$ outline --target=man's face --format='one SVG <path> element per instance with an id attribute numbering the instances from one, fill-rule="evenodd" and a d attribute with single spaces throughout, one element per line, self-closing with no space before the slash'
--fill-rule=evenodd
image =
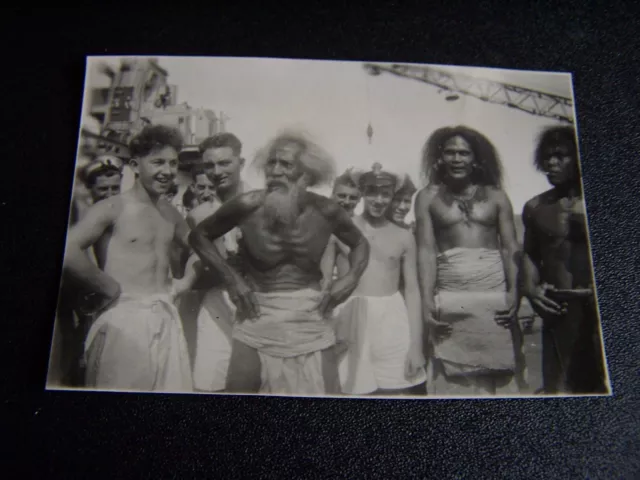
<path id="1" fill-rule="evenodd" d="M 445 172 L 450 179 L 457 180 L 465 180 L 472 174 L 475 158 L 474 154 L 468 142 L 462 136 L 454 136 L 445 142 L 443 146 L 441 159 L 443 163 Z"/>
<path id="2" fill-rule="evenodd" d="M 111 172 L 109 175 L 100 175 L 95 178 L 95 182 L 90 188 L 90 192 L 94 203 L 118 194 L 120 193 L 121 183 L 122 178 L 120 174 Z"/>
<path id="3" fill-rule="evenodd" d="M 133 170 L 138 176 L 140 181 L 145 189 L 150 195 L 159 196 L 166 194 L 172 186 L 178 171 L 178 153 L 173 147 L 165 146 L 151 151 L 148 155 L 132 161 Z"/>
<path id="4" fill-rule="evenodd" d="M 299 180 L 303 173 L 302 166 L 297 158 L 300 151 L 299 145 L 290 144 L 277 149 L 271 154 L 265 165 L 265 172 L 267 188 L 271 190 L 276 189 L 282 189 L 289 190 L 291 186 Z"/>
<path id="5" fill-rule="evenodd" d="M 369 186 L 365 188 L 364 199 L 364 207 L 365 211 L 370 217 L 377 218 L 384 216 L 393 198 L 394 192 L 391 186 Z"/>
<path id="6" fill-rule="evenodd" d="M 358 188 L 343 184 L 339 184 L 335 186 L 333 193 L 333 198 L 349 215 L 353 215 L 354 211 L 360 200 L 361 195 Z"/>
<path id="7" fill-rule="evenodd" d="M 201 204 L 203 203 L 212 201 L 214 199 L 215 189 L 213 182 L 209 179 L 207 175 L 203 173 L 204 174 L 197 175 L 193 185 L 193 189 L 195 196 L 197 204 Z"/>
<path id="8" fill-rule="evenodd" d="M 240 173 L 244 164 L 244 160 L 234 153 L 232 147 L 219 147 L 206 150 L 203 154 L 203 162 L 207 175 L 216 188 L 224 190 L 233 188 L 239 184 L 240 180 Z"/>
<path id="9" fill-rule="evenodd" d="M 579 171 L 577 162 L 573 150 L 570 146 L 562 144 L 557 144 L 550 147 L 546 152 L 543 163 L 544 169 L 549 182 L 555 186 L 573 182 L 579 178 Z"/>
<path id="10" fill-rule="evenodd" d="M 405 218 L 409 212 L 411 208 L 412 200 L 412 195 L 410 193 L 397 195 L 393 198 L 389 212 L 391 220 L 397 223 L 403 223 Z"/>

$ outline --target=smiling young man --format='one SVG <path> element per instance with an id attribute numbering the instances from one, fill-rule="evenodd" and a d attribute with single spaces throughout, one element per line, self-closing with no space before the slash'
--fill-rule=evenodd
<path id="1" fill-rule="evenodd" d="M 516 371 L 522 359 L 516 330 L 518 256 L 519 252 L 511 203 L 501 186 L 502 170 L 498 154 L 491 142 L 482 134 L 465 126 L 437 129 L 426 142 L 423 153 L 423 170 L 430 183 L 416 196 L 416 235 L 418 243 L 418 257 L 424 316 L 430 328 L 429 394 L 473 396 L 518 393 Z"/>
<path id="2" fill-rule="evenodd" d="M 164 126 L 148 126 L 130 142 L 131 165 L 136 177 L 133 188 L 121 194 L 97 202 L 69 232 L 64 264 L 65 270 L 94 292 L 96 320 L 90 328 L 85 342 L 86 370 L 86 387 L 99 389 L 151 391 L 190 391 L 192 386 L 187 349 L 178 313 L 173 303 L 175 298 L 185 287 L 179 282 L 172 284 L 170 269 L 170 249 L 173 242 L 187 249 L 188 226 L 178 211 L 162 197 L 172 186 L 178 167 L 178 153 L 183 145 L 180 131 Z M 99 265 L 94 265 L 84 253 L 92 245 Z"/>
<path id="3" fill-rule="evenodd" d="M 306 187 L 324 185 L 333 179 L 335 167 L 330 155 L 298 132 L 283 132 L 259 152 L 254 163 L 266 176 L 266 189 L 252 191 L 228 200 L 210 217 L 201 222 L 189 237 L 194 249 L 206 265 L 223 276 L 228 292 L 237 309 L 232 331 L 233 342 L 226 386 L 226 391 L 243 393 L 320 394 L 340 392 L 334 351 L 335 335 L 328 314 L 333 306 L 341 303 L 351 294 L 367 264 L 369 249 L 366 241 L 344 210 L 331 200 L 308 191 Z M 329 291 L 322 291 L 321 257 L 332 234 L 351 248 L 349 273 L 334 282 Z M 242 230 L 244 275 L 231 265 L 210 241 L 220 237 L 237 227 Z"/>
<path id="4" fill-rule="evenodd" d="M 339 341 L 347 345 L 346 351 L 340 360 L 339 367 L 342 392 L 348 394 L 373 394 L 386 395 L 409 394 L 416 390 L 423 394 L 426 377 L 424 366 L 421 308 L 416 266 L 416 243 L 410 232 L 397 226 L 387 218 L 387 211 L 395 193 L 398 179 L 395 175 L 382 171 L 380 164 L 375 164 L 372 171 L 363 174 L 359 181 L 364 200 L 364 212 L 353 221 L 369 242 L 371 251 L 369 263 L 352 296 L 340 309 L 336 316 L 336 325 Z M 400 291 L 401 279 L 404 285 L 404 297 Z"/>
<path id="5" fill-rule="evenodd" d="M 413 196 L 417 191 L 416 187 L 409 176 L 410 175 L 405 175 L 403 182 L 394 196 L 387 214 L 388 218 L 400 227 L 411 230 L 413 227 L 405 222 L 406 217 L 411 209 Z"/>
<path id="6" fill-rule="evenodd" d="M 523 290 L 531 305 L 543 320 L 543 389 L 546 394 L 568 393 L 575 394 L 607 393 L 603 351 L 595 294 L 584 203 L 578 161 L 578 151 L 575 131 L 571 126 L 547 128 L 541 135 L 535 154 L 535 166 L 546 175 L 553 188 L 527 201 L 523 211 L 523 220 L 525 227 L 523 274 Z"/>

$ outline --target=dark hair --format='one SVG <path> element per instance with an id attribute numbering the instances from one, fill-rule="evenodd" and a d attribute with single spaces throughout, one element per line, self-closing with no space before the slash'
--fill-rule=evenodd
<path id="1" fill-rule="evenodd" d="M 225 132 L 223 133 L 219 133 L 207 138 L 201 142 L 198 148 L 200 153 L 203 154 L 207 150 L 213 148 L 222 148 L 227 147 L 232 149 L 234 155 L 241 155 L 242 144 L 238 138 L 232 133 Z"/>
<path id="2" fill-rule="evenodd" d="M 441 157 L 444 144 L 453 137 L 460 136 L 470 145 L 475 157 L 476 167 L 472 175 L 472 180 L 475 184 L 494 186 L 500 189 L 502 182 L 502 165 L 498 154 L 493 144 L 482 134 L 475 130 L 463 125 L 449 127 L 444 127 L 434 131 L 423 147 L 422 158 L 422 173 L 425 180 L 433 184 L 442 184 L 444 179 L 442 171 L 438 166 L 438 161 Z"/>
<path id="3" fill-rule="evenodd" d="M 206 173 L 204 167 L 200 165 L 196 165 L 192 168 L 191 175 L 192 179 L 194 182 L 196 181 L 198 176 L 201 175 L 205 175 Z"/>
<path id="4" fill-rule="evenodd" d="M 565 145 L 570 148 L 572 154 L 577 161 L 578 151 L 575 130 L 573 126 L 555 126 L 545 128 L 538 137 L 537 145 L 534 156 L 534 164 L 537 170 L 544 171 L 544 164 L 547 153 L 550 148 L 557 145 Z"/>
<path id="5" fill-rule="evenodd" d="M 93 171 L 84 179 L 86 187 L 90 188 L 94 186 L 98 177 L 105 177 L 109 178 L 117 175 L 118 176 L 122 177 L 122 173 L 119 169 L 112 167 L 105 166 L 105 167 Z"/>
<path id="6" fill-rule="evenodd" d="M 137 158 L 146 156 L 154 150 L 168 146 L 173 148 L 179 153 L 183 146 L 183 139 L 179 130 L 175 128 L 162 125 L 152 125 L 146 127 L 130 141 L 129 147 L 130 153 L 133 158 Z"/>
<path id="7" fill-rule="evenodd" d="M 196 198 L 195 194 L 192 190 L 191 188 L 187 188 L 183 194 L 182 199 L 182 204 L 184 207 L 191 208 Z"/>
<path id="8" fill-rule="evenodd" d="M 410 195 L 413 195 L 418 190 L 414 184 L 409 175 L 404 175 L 403 182 L 399 189 L 396 192 L 395 197 Z"/>

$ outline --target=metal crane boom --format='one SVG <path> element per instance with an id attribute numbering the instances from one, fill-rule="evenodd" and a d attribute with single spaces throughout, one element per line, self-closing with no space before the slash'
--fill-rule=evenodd
<path id="1" fill-rule="evenodd" d="M 389 66 L 369 63 L 365 63 L 363 67 L 372 75 L 378 75 L 382 72 L 388 72 L 401 77 L 417 80 L 431 85 L 443 90 L 460 93 L 474 97 L 489 103 L 498 104 L 517 109 L 534 115 L 546 117 L 570 124 L 574 124 L 573 111 L 573 103 L 569 98 L 537 91 L 521 87 L 474 77 L 462 74 L 452 74 L 432 67 L 394 64 Z"/>

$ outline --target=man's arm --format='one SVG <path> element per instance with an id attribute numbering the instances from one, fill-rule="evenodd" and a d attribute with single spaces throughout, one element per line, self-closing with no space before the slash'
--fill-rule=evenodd
<path id="1" fill-rule="evenodd" d="M 430 209 L 431 204 L 436 192 L 428 187 L 419 192 L 417 196 L 415 206 L 417 249 L 418 281 L 421 292 L 422 304 L 422 314 L 425 319 L 435 319 L 436 312 L 435 303 L 435 290 L 437 270 L 436 262 L 437 254 L 437 246 L 431 218 Z"/>
<path id="2" fill-rule="evenodd" d="M 320 264 L 320 269 L 323 277 L 322 284 L 322 289 L 325 290 L 333 283 L 333 274 L 336 262 L 337 250 L 335 241 L 335 237 L 331 236 L 322 257 Z"/>
<path id="3" fill-rule="evenodd" d="M 415 205 L 417 248 L 418 282 L 421 294 L 423 321 L 429 326 L 428 337 L 430 342 L 432 336 L 441 338 L 449 335 L 452 330 L 451 324 L 437 321 L 435 294 L 437 272 L 437 244 L 430 211 L 431 204 L 437 193 L 437 189 L 427 187 L 418 194 Z"/>
<path id="4" fill-rule="evenodd" d="M 347 213 L 338 205 L 334 215 L 334 234 L 336 238 L 346 245 L 350 250 L 349 257 L 349 269 L 345 277 L 349 277 L 356 285 L 368 266 L 370 250 L 370 245 L 359 229 L 355 225 Z"/>
<path id="5" fill-rule="evenodd" d="M 519 282 L 521 286 L 522 292 L 529 300 L 531 306 L 535 312 L 543 318 L 553 315 L 558 315 L 561 311 L 561 307 L 557 303 L 545 296 L 546 287 L 541 282 L 539 267 L 540 260 L 538 240 L 536 236 L 536 230 L 533 215 L 534 206 L 530 200 L 524 207 L 522 216 L 524 227 L 524 235 L 523 258 Z"/>
<path id="6" fill-rule="evenodd" d="M 498 208 L 498 232 L 500 240 L 501 249 L 501 253 L 507 286 L 507 310 L 496 317 L 497 322 L 505 326 L 510 325 L 514 318 L 518 305 L 518 271 L 521 263 L 520 259 L 521 255 L 520 249 L 518 244 L 513 212 L 512 204 L 504 191 L 495 190 Z"/>
<path id="7" fill-rule="evenodd" d="M 97 242 L 107 229 L 113 225 L 121 209 L 119 199 L 109 199 L 97 203 L 87 210 L 82 219 L 71 228 L 68 235 L 64 261 L 64 269 L 70 274 L 95 292 L 109 299 L 115 299 L 120 294 L 120 287 L 116 280 L 105 273 L 93 263 L 85 253 L 87 249 Z"/>
<path id="8" fill-rule="evenodd" d="M 325 295 L 319 305 L 319 310 L 326 315 L 331 309 L 345 301 L 356 288 L 361 277 L 368 266 L 370 246 L 366 239 L 352 221 L 348 214 L 336 203 L 328 199 L 320 199 L 320 207 L 326 217 L 333 226 L 333 233 L 337 239 L 350 248 L 349 259 L 349 268 L 345 275 L 337 279 L 332 285 L 329 293 Z"/>
<path id="9" fill-rule="evenodd" d="M 532 221 L 533 208 L 531 202 L 527 202 L 523 208 L 522 219 L 524 227 L 523 256 L 522 266 L 519 277 L 519 283 L 524 295 L 530 295 L 540 283 L 540 278 L 539 271 L 537 266 L 538 262 L 538 249 L 536 240 L 534 227 Z"/>
<path id="10" fill-rule="evenodd" d="M 189 243 L 197 254 L 207 266 L 219 273 L 222 277 L 228 289 L 231 299 L 246 316 L 253 317 L 258 316 L 257 307 L 250 291 L 240 274 L 227 263 L 218 249 L 209 239 L 214 240 L 221 237 L 238 225 L 261 204 L 264 197 L 262 191 L 255 191 L 237 197 L 223 204 L 215 213 L 204 220 L 189 234 L 188 239 Z"/>
<path id="11" fill-rule="evenodd" d="M 412 376 L 417 374 L 419 370 L 425 363 L 423 351 L 423 324 L 421 308 L 421 302 L 417 271 L 417 250 L 415 241 L 412 235 L 408 232 L 404 232 L 406 236 L 405 244 L 406 248 L 403 258 L 402 269 L 404 284 L 404 296 L 409 317 L 410 337 L 410 347 L 409 356 L 407 364 L 407 375 Z"/>

